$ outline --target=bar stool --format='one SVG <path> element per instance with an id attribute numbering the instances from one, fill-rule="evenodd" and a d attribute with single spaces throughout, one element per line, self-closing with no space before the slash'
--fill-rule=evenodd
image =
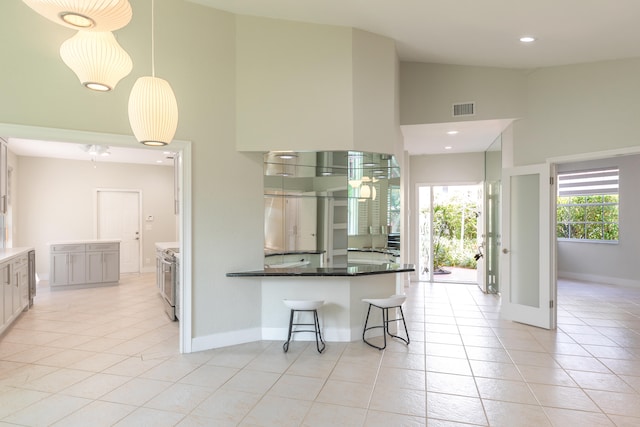
<path id="1" fill-rule="evenodd" d="M 318 316 L 317 309 L 323 305 L 325 301 L 301 300 L 290 300 L 286 299 L 282 301 L 290 310 L 290 317 L 287 340 L 283 345 L 284 352 L 288 351 L 290 341 L 293 333 L 302 332 L 314 332 L 315 335 L 317 351 L 320 353 L 325 349 L 325 344 L 322 338 Z M 297 312 L 313 312 L 313 323 L 294 323 L 294 314 Z M 313 326 L 315 329 L 297 330 L 293 329 L 294 326 Z"/>
<path id="2" fill-rule="evenodd" d="M 380 350 L 386 349 L 387 342 L 386 335 L 397 338 L 404 342 L 408 345 L 410 341 L 402 307 L 402 304 L 406 301 L 406 296 L 402 295 L 394 295 L 390 297 L 378 299 L 363 299 L 362 301 L 369 304 L 369 305 L 363 331 L 363 341 L 369 345 Z M 366 331 L 378 328 L 383 328 L 383 333 L 384 345 L 381 347 L 375 345 L 369 342 L 365 337 Z M 373 306 L 382 309 L 382 325 L 368 326 L 368 321 L 372 305 Z M 402 321 L 405 331 L 406 339 L 396 335 L 389 333 L 389 323 Z M 389 309 L 393 309 L 398 308 L 400 312 L 400 317 L 393 319 L 389 319 Z"/>

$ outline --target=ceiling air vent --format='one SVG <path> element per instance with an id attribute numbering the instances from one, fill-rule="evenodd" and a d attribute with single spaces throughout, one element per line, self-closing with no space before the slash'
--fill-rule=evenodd
<path id="1" fill-rule="evenodd" d="M 475 102 L 468 102 L 464 103 L 459 103 L 453 104 L 453 117 L 466 116 L 471 116 L 475 115 Z"/>

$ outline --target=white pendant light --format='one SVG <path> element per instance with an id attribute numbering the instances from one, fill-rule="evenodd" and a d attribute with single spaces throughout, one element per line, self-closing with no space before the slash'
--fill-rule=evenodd
<path id="1" fill-rule="evenodd" d="M 138 78 L 131 91 L 128 104 L 128 112 L 131 128 L 137 140 L 144 145 L 155 146 L 161 146 L 169 144 L 172 140 L 176 132 L 178 120 L 178 111 L 176 98 L 170 85 L 166 80 L 155 77 L 154 36 L 154 0 L 152 0 L 151 23 L 151 45 L 152 75 Z"/>
<path id="2" fill-rule="evenodd" d="M 360 189 L 360 197 L 366 199 L 371 197 L 371 187 L 368 185 L 362 185 L 362 186 Z"/>
<path id="3" fill-rule="evenodd" d="M 176 99 L 169 83 L 163 79 L 151 76 L 147 76 L 138 78 L 133 87 L 129 99 L 128 110 L 130 125 L 137 140 L 144 145 L 161 146 L 169 144 L 175 135 L 178 119 L 178 111 Z"/>
<path id="4" fill-rule="evenodd" d="M 95 31 L 113 31 L 123 27 L 129 23 L 132 17 L 132 10 L 128 0 L 24 0 L 22 1 L 39 14 L 52 21 L 64 26 L 75 29 L 81 29 Z"/>
<path id="5" fill-rule="evenodd" d="M 60 48 L 60 55 L 65 64 L 74 71 L 83 85 L 90 89 L 98 91 L 108 91 L 113 89 L 120 80 L 132 71 L 132 60 L 124 49 L 119 45 L 111 32 L 96 32 L 78 31 L 76 35 L 64 42 Z"/>

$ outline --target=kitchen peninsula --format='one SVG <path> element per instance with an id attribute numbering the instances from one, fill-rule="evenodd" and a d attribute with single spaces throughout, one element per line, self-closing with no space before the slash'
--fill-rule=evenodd
<path id="1" fill-rule="evenodd" d="M 278 340 L 286 338 L 289 312 L 283 304 L 282 299 L 297 299 L 324 300 L 325 304 L 319 311 L 320 320 L 323 330 L 323 335 L 327 341 L 354 341 L 361 338 L 367 305 L 362 302 L 362 298 L 384 298 L 401 292 L 402 280 L 397 280 L 397 275 L 414 271 L 414 265 L 381 264 L 379 265 L 354 265 L 338 268 L 270 268 L 254 271 L 227 273 L 227 277 L 254 277 L 259 280 L 262 290 L 262 340 Z"/>

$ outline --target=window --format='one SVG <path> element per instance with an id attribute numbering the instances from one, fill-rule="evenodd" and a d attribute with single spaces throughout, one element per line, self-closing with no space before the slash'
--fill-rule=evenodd
<path id="1" fill-rule="evenodd" d="M 618 191 L 619 175 L 618 168 L 602 169 L 558 174 L 557 221 L 557 235 L 559 239 L 617 242 L 619 234 L 618 223 L 619 197 Z"/>

